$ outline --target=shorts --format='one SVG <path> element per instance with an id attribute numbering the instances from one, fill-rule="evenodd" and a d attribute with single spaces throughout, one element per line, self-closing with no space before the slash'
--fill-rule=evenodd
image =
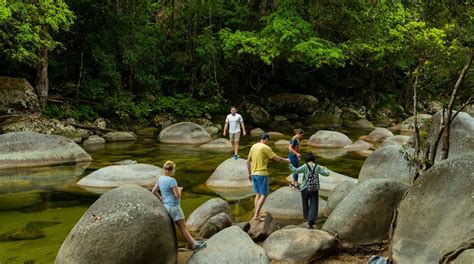
<path id="1" fill-rule="evenodd" d="M 258 194 L 262 195 L 267 196 L 269 192 L 269 187 L 268 176 L 252 175 L 252 182 L 254 187 L 254 191 Z"/>
<path id="2" fill-rule="evenodd" d="M 239 142 L 240 138 L 240 132 L 235 132 L 237 133 L 229 133 L 230 142 L 231 141 Z"/>
<path id="3" fill-rule="evenodd" d="M 172 219 L 175 222 L 182 219 L 185 219 L 184 214 L 180 206 L 178 206 L 164 205 L 165 208 L 169 215 Z"/>

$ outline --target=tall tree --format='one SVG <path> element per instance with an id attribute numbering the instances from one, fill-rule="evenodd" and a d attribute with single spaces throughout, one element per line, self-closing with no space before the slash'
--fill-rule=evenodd
<path id="1" fill-rule="evenodd" d="M 0 36 L 2 43 L 0 47 L 0 51 L 13 61 L 24 63 L 36 68 L 37 73 L 36 76 L 35 88 L 42 107 L 46 105 L 49 87 L 48 76 L 48 52 L 61 45 L 53 36 L 52 33 L 68 30 L 74 19 L 74 15 L 69 9 L 68 5 L 62 0 L 30 0 L 26 1 L 18 0 L 2 0 L 0 3 Z"/>

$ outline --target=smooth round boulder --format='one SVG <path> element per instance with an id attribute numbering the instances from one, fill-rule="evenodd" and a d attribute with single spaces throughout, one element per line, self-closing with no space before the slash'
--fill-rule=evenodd
<path id="1" fill-rule="evenodd" d="M 275 147 L 280 148 L 288 148 L 290 143 L 288 140 L 281 139 L 277 141 L 274 144 Z"/>
<path id="2" fill-rule="evenodd" d="M 382 242 L 388 238 L 395 207 L 397 206 L 407 188 L 406 186 L 397 181 L 382 179 L 372 179 L 358 184 L 337 206 L 329 216 L 322 228 L 323 230 L 337 235 L 340 243 L 344 248 L 352 248 L 358 246 L 366 246 Z"/>
<path id="3" fill-rule="evenodd" d="M 230 215 L 226 213 L 223 212 L 211 217 L 204 225 L 201 229 L 200 232 L 199 237 L 206 238 L 212 237 L 213 235 L 226 228 L 232 226 L 232 219 Z"/>
<path id="4" fill-rule="evenodd" d="M 91 156 L 70 139 L 61 136 L 53 135 L 46 135 L 33 132 L 13 132 L 0 135 L 0 169 L 26 167 L 47 166 L 72 163 L 88 162 L 92 160 Z"/>
<path id="5" fill-rule="evenodd" d="M 354 121 L 350 120 L 343 120 L 343 126 L 351 128 L 356 128 L 365 129 L 374 128 L 374 124 L 366 119 L 365 118 Z"/>
<path id="6" fill-rule="evenodd" d="M 183 122 L 171 125 L 162 130 L 159 135 L 159 141 L 163 143 L 176 144 L 203 144 L 211 141 L 211 138 L 206 130 L 201 126 L 197 124 L 189 122 Z"/>
<path id="7" fill-rule="evenodd" d="M 229 203 L 224 200 L 220 198 L 214 198 L 209 200 L 200 206 L 191 213 L 186 222 L 189 231 L 193 234 L 199 234 L 201 229 L 208 221 L 212 217 L 221 213 L 225 213 L 229 215 L 231 214 Z"/>
<path id="8" fill-rule="evenodd" d="M 264 213 L 259 215 L 260 220 L 257 220 L 253 219 L 249 222 L 250 226 L 247 232 L 249 234 L 253 241 L 258 242 L 264 241 L 270 234 L 279 229 L 280 229 L 279 225 L 274 220 L 270 212 L 262 212 Z"/>
<path id="9" fill-rule="evenodd" d="M 270 131 L 266 133 L 269 134 L 272 140 L 273 140 L 285 137 L 286 136 L 282 133 L 274 131 Z"/>
<path id="10" fill-rule="evenodd" d="M 93 172 L 81 179 L 78 183 L 78 185 L 86 187 L 105 187 L 107 188 L 133 184 L 136 185 L 145 186 L 149 187 L 154 185 L 159 176 L 163 175 L 163 170 L 159 167 L 147 164 L 132 164 L 128 165 L 113 165 L 102 168 Z"/>
<path id="11" fill-rule="evenodd" d="M 207 247 L 194 253 L 188 261 L 187 264 L 199 264 L 203 263 L 210 264 L 235 263 L 260 263 L 264 264 L 269 263 L 269 260 L 267 254 L 263 248 L 254 243 L 247 233 L 245 233 L 239 226 L 232 226 L 221 231 L 207 240 Z"/>
<path id="12" fill-rule="evenodd" d="M 225 138 L 220 138 L 213 140 L 205 144 L 200 146 L 200 148 L 208 150 L 225 151 L 229 151 L 233 149 L 230 140 L 229 140 Z"/>
<path id="13" fill-rule="evenodd" d="M 474 117 L 469 114 L 465 112 L 460 112 L 456 117 L 451 124 L 449 142 L 449 151 L 448 158 L 453 158 L 461 156 L 474 150 Z M 442 112 L 439 112 L 432 116 L 432 123 L 429 129 L 429 141 L 432 145 L 436 139 L 434 139 L 441 124 Z M 437 148 L 436 157 L 435 161 L 439 161 L 443 142 L 442 138 L 439 143 Z M 455 112 L 453 112 L 454 117 Z"/>
<path id="14" fill-rule="evenodd" d="M 236 188 L 253 186 L 251 181 L 249 181 L 248 176 L 247 161 L 240 158 L 236 160 L 233 158 L 229 158 L 220 164 L 214 171 L 210 177 L 206 182 L 206 186 L 217 187 Z"/>
<path id="15" fill-rule="evenodd" d="M 330 105 L 328 109 L 319 110 L 315 112 L 310 116 L 304 120 L 307 126 L 314 128 L 320 129 L 325 128 L 334 128 L 341 127 L 343 122 L 341 116 L 342 111 L 339 107 Z"/>
<path id="16" fill-rule="evenodd" d="M 363 135 L 360 139 L 371 142 L 381 142 L 385 140 L 385 139 L 389 137 L 394 136 L 392 132 L 389 130 L 385 128 L 376 127 L 375 129 L 371 131 L 368 135 L 364 136 Z"/>
<path id="17" fill-rule="evenodd" d="M 393 259 L 398 263 L 440 263 L 443 256 L 471 243 L 474 236 L 473 216 L 474 212 L 473 200 L 474 180 L 474 152 L 439 162 L 422 174 L 408 191 L 398 208 L 398 214 L 392 244 Z"/>
<path id="18" fill-rule="evenodd" d="M 409 136 L 403 135 L 394 135 L 396 136 L 392 136 L 385 139 L 381 145 L 381 147 L 392 145 L 403 145 L 407 143 L 410 138 Z"/>
<path id="19" fill-rule="evenodd" d="M 105 143 L 105 139 L 101 137 L 96 135 L 93 135 L 91 136 L 83 142 L 83 144 L 84 146 L 89 145 L 98 145 L 103 144 Z"/>
<path id="20" fill-rule="evenodd" d="M 398 145 L 391 145 L 382 147 L 374 151 L 365 161 L 359 173 L 359 183 L 371 179 L 389 179 L 398 181 L 410 187 L 414 174 L 414 170 L 411 169 L 400 150 L 402 146 Z"/>
<path id="21" fill-rule="evenodd" d="M 131 141 L 135 141 L 137 137 L 136 136 L 134 133 L 130 132 L 125 132 L 121 131 L 123 132 L 110 132 L 104 135 L 104 139 L 108 142 L 118 142 Z"/>
<path id="22" fill-rule="evenodd" d="M 325 217 L 328 217 L 337 206 L 352 190 L 356 185 L 357 184 L 352 181 L 344 181 L 335 186 L 335 187 L 330 193 L 327 200 L 327 205 L 324 214 Z"/>
<path id="23" fill-rule="evenodd" d="M 302 206 L 301 193 L 289 187 L 282 187 L 277 190 L 269 195 L 264 204 L 262 208 L 265 211 L 269 212 L 276 219 L 303 220 L 303 210 Z M 319 203 L 318 218 L 322 218 L 326 205 L 326 201 L 320 198 L 319 199 Z"/>
<path id="24" fill-rule="evenodd" d="M 266 132 L 263 129 L 259 128 L 255 128 L 250 131 L 250 135 L 253 137 L 259 137 L 264 133 Z"/>
<path id="25" fill-rule="evenodd" d="M 363 140 L 358 140 L 352 144 L 344 146 L 344 150 L 345 149 L 349 151 L 358 151 L 365 150 L 369 149 L 373 147 L 373 144 L 370 143 Z"/>
<path id="26" fill-rule="evenodd" d="M 462 252 L 462 253 L 458 255 L 454 261 L 451 263 L 456 264 L 472 264 L 472 262 L 474 259 L 474 248 L 470 248 L 472 249 L 467 249 L 463 251 Z"/>
<path id="27" fill-rule="evenodd" d="M 325 148 L 341 148 L 347 145 L 352 144 L 352 141 L 345 135 L 337 131 L 319 130 L 309 138 L 308 143 L 309 146 Z"/>
<path id="28" fill-rule="evenodd" d="M 136 263 L 177 263 L 177 239 L 174 225 L 161 202 L 148 190 L 138 186 L 124 186 L 112 190 L 101 196 L 95 203 L 91 205 L 68 235 L 58 252 L 55 263 Z"/>
<path id="29" fill-rule="evenodd" d="M 267 238 L 263 244 L 263 247 L 266 251 L 270 260 L 283 262 L 298 263 L 312 263 L 331 252 L 336 250 L 337 246 L 337 241 L 334 236 L 324 231 L 314 229 L 310 230 L 305 228 L 297 227 L 298 228 L 281 229 L 273 233 Z"/>
<path id="30" fill-rule="evenodd" d="M 401 131 L 414 131 L 414 121 L 415 119 L 413 115 L 402 122 L 396 125 L 393 129 Z M 425 126 L 430 123 L 432 116 L 433 115 L 425 114 L 419 114 L 418 116 L 417 114 L 417 119 L 418 125 L 420 128 Z"/>

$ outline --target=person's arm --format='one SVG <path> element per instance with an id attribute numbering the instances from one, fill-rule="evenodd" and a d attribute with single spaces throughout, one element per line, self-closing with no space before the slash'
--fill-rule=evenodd
<path id="1" fill-rule="evenodd" d="M 240 124 L 242 129 L 243 136 L 246 136 L 246 132 L 245 127 L 243 120 L 242 120 Z"/>
<path id="2" fill-rule="evenodd" d="M 271 159 L 277 162 L 284 163 L 290 163 L 290 161 L 287 157 L 286 159 L 278 156 L 276 155 L 271 158 Z"/>
<path id="3" fill-rule="evenodd" d="M 156 183 L 153 188 L 152 191 L 152 192 L 155 196 L 161 200 L 161 197 L 158 192 L 160 191 L 158 183 Z"/>
<path id="4" fill-rule="evenodd" d="M 223 130 L 223 135 L 226 136 L 226 133 L 228 125 L 228 121 L 226 120 Z"/>
<path id="5" fill-rule="evenodd" d="M 182 193 L 182 189 L 184 188 L 181 187 L 176 186 L 172 187 L 173 194 L 174 194 L 176 198 L 180 198 Z"/>
<path id="6" fill-rule="evenodd" d="M 306 173 L 307 169 L 307 165 L 305 164 L 297 168 L 290 164 L 289 167 L 289 168 L 292 172 L 301 173 L 301 172 Z"/>
<path id="7" fill-rule="evenodd" d="M 247 161 L 248 177 L 249 181 L 252 182 L 251 171 L 251 162 L 252 160 L 251 155 L 248 155 Z"/>
<path id="8" fill-rule="evenodd" d="M 325 176 L 329 176 L 330 175 L 330 171 L 325 167 L 323 166 L 317 165 L 317 170 L 318 174 Z"/>

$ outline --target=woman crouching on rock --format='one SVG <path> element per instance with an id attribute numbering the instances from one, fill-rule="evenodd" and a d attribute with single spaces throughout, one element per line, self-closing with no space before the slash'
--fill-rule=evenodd
<path id="1" fill-rule="evenodd" d="M 184 238 L 191 246 L 193 250 L 199 250 L 207 246 L 205 241 L 195 240 L 188 231 L 186 226 L 184 214 L 180 206 L 180 200 L 183 188 L 178 186 L 176 181 L 173 177 L 175 170 L 175 163 L 171 161 L 166 161 L 163 167 L 164 171 L 164 175 L 159 177 L 155 185 L 152 190 L 152 193 L 159 198 L 162 202 L 166 210 L 174 222 L 178 227 Z M 161 192 L 161 196 L 160 196 L 158 192 Z"/>

